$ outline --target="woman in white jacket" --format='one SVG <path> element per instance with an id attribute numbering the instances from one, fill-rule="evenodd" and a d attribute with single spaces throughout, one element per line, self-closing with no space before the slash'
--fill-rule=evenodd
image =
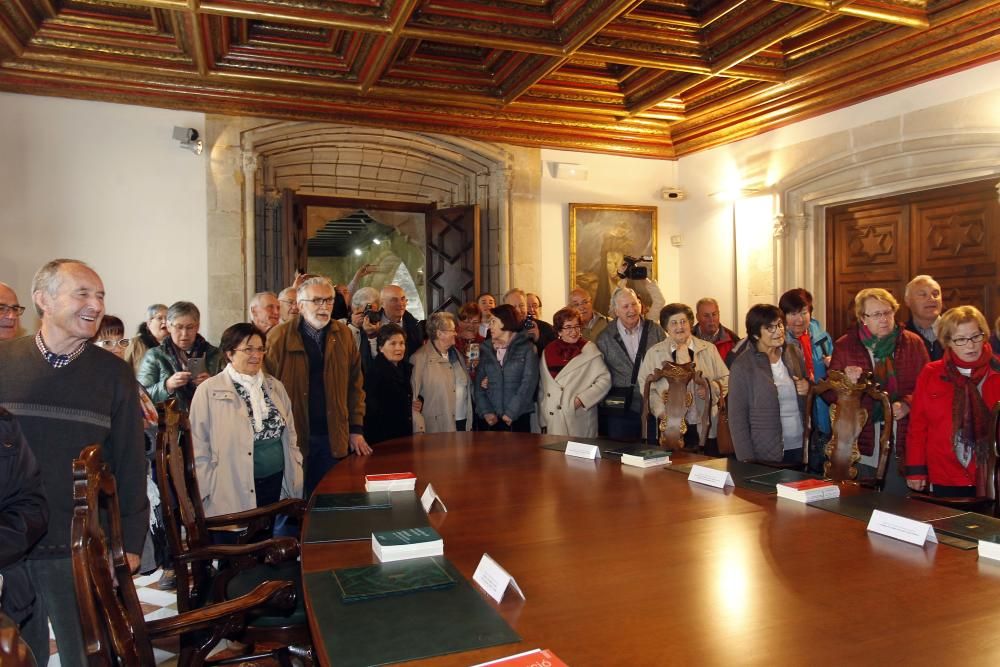
<path id="1" fill-rule="evenodd" d="M 282 384 L 262 371 L 265 336 L 251 323 L 238 323 L 223 332 L 220 347 L 229 363 L 221 372 L 199 385 L 190 407 L 190 421 L 197 479 L 206 517 L 248 510 L 267 505 L 284 498 L 301 498 L 303 491 L 302 453 L 297 446 L 290 400 Z"/>
<path id="2" fill-rule="evenodd" d="M 596 345 L 583 339 L 581 333 L 581 323 L 577 311 L 569 308 L 563 308 L 555 313 L 552 322 L 558 338 L 544 348 L 540 370 L 539 401 L 539 424 L 548 434 L 567 435 L 575 437 L 596 437 L 598 432 L 597 404 L 604 398 L 611 386 L 611 375 Z"/>

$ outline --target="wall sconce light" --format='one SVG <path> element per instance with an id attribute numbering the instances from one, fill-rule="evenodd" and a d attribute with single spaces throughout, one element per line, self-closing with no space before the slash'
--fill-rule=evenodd
<path id="1" fill-rule="evenodd" d="M 550 165 L 551 173 L 555 179 L 584 181 L 588 179 L 589 174 L 587 168 L 580 164 L 572 163 L 551 162 Z"/>
<path id="2" fill-rule="evenodd" d="M 180 147 L 191 151 L 197 155 L 202 154 L 204 146 L 203 140 L 201 139 L 197 130 L 193 128 L 174 127 L 173 132 L 173 138 L 180 142 Z"/>

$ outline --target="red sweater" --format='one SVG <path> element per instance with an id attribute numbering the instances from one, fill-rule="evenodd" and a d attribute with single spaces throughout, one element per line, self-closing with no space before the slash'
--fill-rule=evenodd
<path id="1" fill-rule="evenodd" d="M 901 329 L 897 339 L 895 352 L 893 358 L 899 397 L 903 403 L 910 404 L 918 375 L 929 360 L 927 350 L 922 338 L 917 334 Z M 836 341 L 828 370 L 842 371 L 849 366 L 860 366 L 864 371 L 873 372 L 872 358 L 859 337 L 856 325 Z M 874 426 L 868 422 L 859 437 L 859 451 L 865 455 L 871 455 L 874 450 Z M 898 422 L 897 437 L 895 445 L 897 459 L 905 461 L 906 437 L 909 416 Z M 870 412 L 873 406 L 870 398 L 864 397 L 861 405 Z M 829 402 L 835 402 L 836 396 L 832 391 L 823 396 Z"/>
<path id="2" fill-rule="evenodd" d="M 976 484 L 976 464 L 974 458 L 966 469 L 961 466 L 953 449 L 954 424 L 952 407 L 956 385 L 946 379 L 943 359 L 927 364 L 919 376 L 912 404 L 906 453 L 906 476 L 911 479 L 922 480 L 929 479 L 932 484 L 948 486 L 972 486 Z M 994 359 L 981 386 L 981 394 L 989 410 L 1000 400 L 1000 360 Z"/>

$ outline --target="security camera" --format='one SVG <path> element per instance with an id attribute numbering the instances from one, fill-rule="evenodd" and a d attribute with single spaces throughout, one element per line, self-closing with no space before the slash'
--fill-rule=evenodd
<path id="1" fill-rule="evenodd" d="M 197 130 L 193 128 L 188 128 L 176 126 L 173 129 L 173 139 L 182 142 L 193 142 L 198 140 L 199 134 Z"/>
<path id="2" fill-rule="evenodd" d="M 675 200 L 681 200 L 686 199 L 686 193 L 682 190 L 678 188 L 671 188 L 663 188 L 661 192 L 663 199 L 670 201 Z"/>

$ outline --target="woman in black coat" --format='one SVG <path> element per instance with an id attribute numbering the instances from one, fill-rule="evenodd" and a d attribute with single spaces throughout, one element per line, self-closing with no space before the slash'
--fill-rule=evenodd
<path id="1" fill-rule="evenodd" d="M 406 351 L 405 333 L 399 325 L 385 322 L 380 328 L 377 339 L 378 354 L 365 372 L 365 407 L 364 434 L 368 443 L 373 444 L 389 439 L 411 435 L 413 431 L 412 420 L 413 400 L 410 380 L 411 366 L 403 361 Z"/>

